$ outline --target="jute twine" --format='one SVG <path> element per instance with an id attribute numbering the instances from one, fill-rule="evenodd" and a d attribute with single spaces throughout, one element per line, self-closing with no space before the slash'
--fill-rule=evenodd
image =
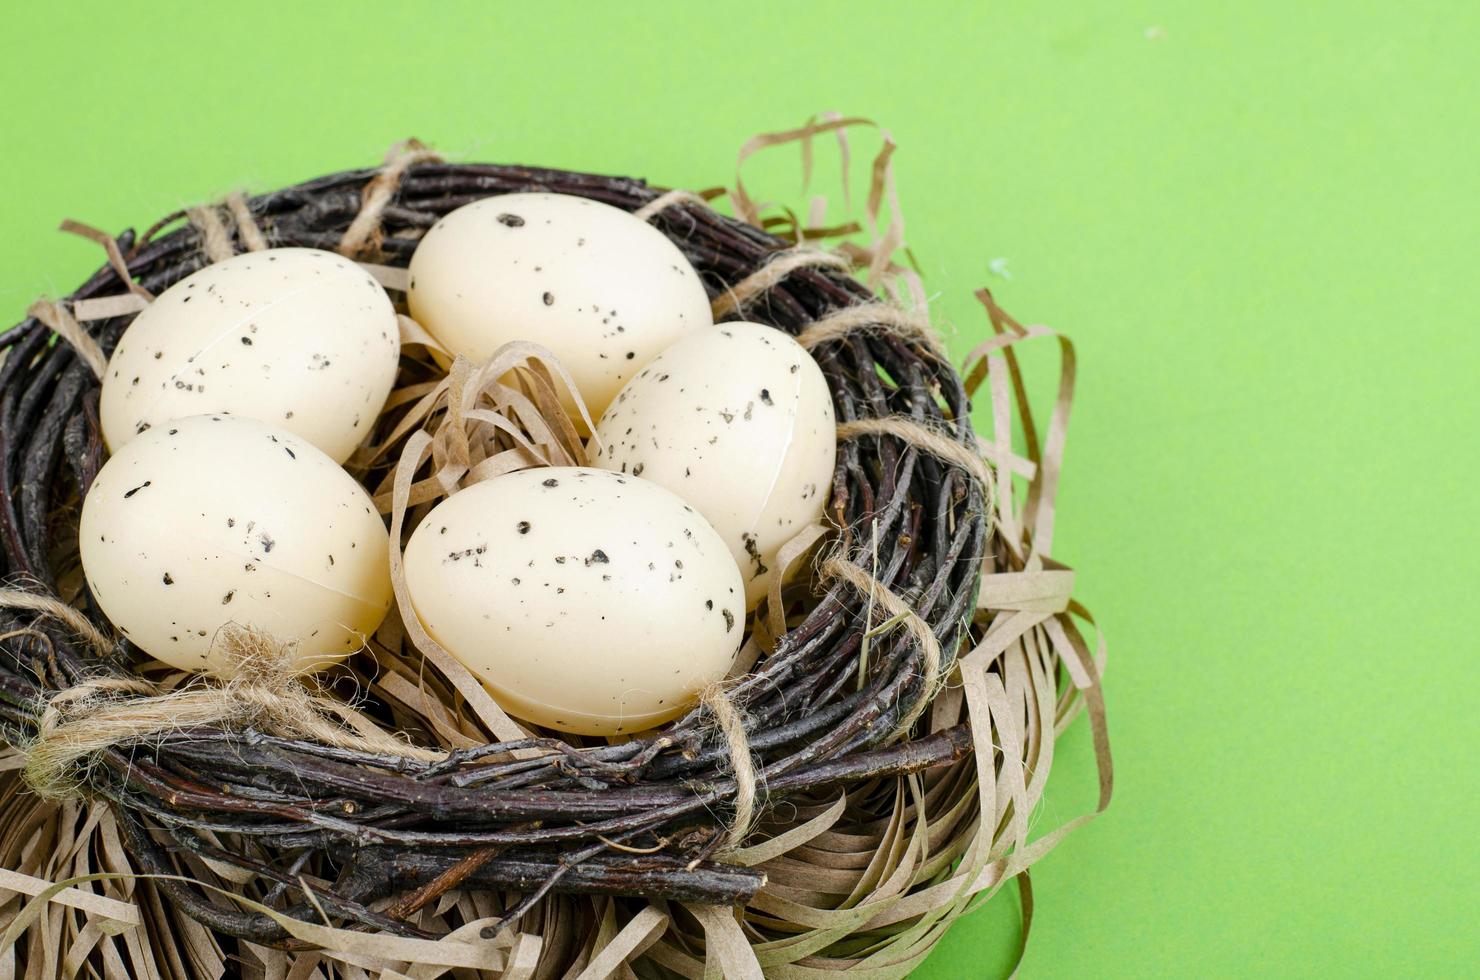
<path id="1" fill-rule="evenodd" d="M 732 849 L 740 847 L 752 828 L 756 816 L 758 789 L 758 779 L 743 717 L 720 684 L 712 684 L 701 692 L 700 702 L 714 717 L 724 738 L 734 775 L 736 785 L 733 820 L 727 836 L 727 846 Z"/>
<path id="2" fill-rule="evenodd" d="M 41 713 L 37 736 L 26 748 L 25 778 L 38 793 L 51 799 L 78 795 L 82 773 L 99 754 L 122 745 L 148 741 L 191 728 L 255 729 L 272 735 L 307 739 L 338 748 L 374 754 L 389 754 L 425 761 L 440 761 L 446 754 L 416 746 L 380 730 L 343 702 L 306 687 L 300 676 L 302 666 L 295 644 L 281 642 L 262 630 L 230 625 L 217 636 L 227 665 L 225 678 L 197 677 L 186 687 L 166 692 L 138 677 L 96 676 L 51 696 Z M 58 618 L 82 632 L 96 647 L 101 641 L 95 627 L 81 625 L 60 600 L 24 593 L 6 592 L 0 603 L 13 608 L 30 608 Z"/>
<path id="3" fill-rule="evenodd" d="M 239 235 L 248 251 L 259 251 L 267 249 L 268 245 L 265 237 L 252 216 L 244 192 L 238 191 L 226 196 L 225 206 L 237 224 Z"/>
<path id="4" fill-rule="evenodd" d="M 938 639 L 929 625 L 905 600 L 886 586 L 867 570 L 853 562 L 834 555 L 823 562 L 820 569 L 823 578 L 843 580 L 853 586 L 900 621 L 916 640 L 921 651 L 922 671 L 921 693 L 896 729 L 896 734 L 909 732 L 934 698 L 942 683 L 942 667 L 944 656 Z M 866 630 L 872 624 L 865 623 Z"/>
<path id="5" fill-rule="evenodd" d="M 890 416 L 881 418 L 848 420 L 837 425 L 837 438 L 843 440 L 872 436 L 889 436 L 913 446 L 945 462 L 963 469 L 982 485 L 990 500 L 995 481 L 992 470 L 981 456 L 971 448 L 943 433 L 928 427 L 913 419 L 902 416 Z"/>
<path id="6" fill-rule="evenodd" d="M 843 271 L 851 270 L 852 262 L 846 256 L 810 247 L 799 247 L 776 253 L 765 265 L 715 298 L 712 303 L 712 312 L 716 319 L 741 308 L 747 303 L 781 282 L 794 271 L 801 268 L 830 268 Z"/>
<path id="7" fill-rule="evenodd" d="M 700 195 L 684 189 L 674 189 L 666 192 L 655 198 L 633 212 L 633 216 L 646 221 L 673 206 L 685 203 L 707 208 L 710 204 Z"/>
<path id="8" fill-rule="evenodd" d="M 381 233 L 381 216 L 393 197 L 406 171 L 416 163 L 438 161 L 442 158 L 418 140 L 411 139 L 395 145 L 388 152 L 383 166 L 365 187 L 362 196 L 361 208 L 342 237 L 338 251 L 347 257 L 354 258 L 377 251 Z"/>
<path id="9" fill-rule="evenodd" d="M 200 234 L 202 251 L 211 262 L 218 262 L 232 257 L 236 252 L 232 242 L 231 232 L 222 216 L 223 209 L 235 225 L 242 244 L 249 251 L 259 251 L 268 247 L 266 239 L 251 214 L 242 192 L 233 192 L 220 203 L 187 208 L 185 212 L 187 218 Z"/>
<path id="10" fill-rule="evenodd" d="M 111 652 L 115 645 L 112 639 L 105 634 L 81 611 L 55 597 L 20 589 L 6 588 L 0 590 L 0 608 L 34 611 L 53 618 L 68 626 L 79 636 L 99 655 L 105 655 Z"/>
<path id="11" fill-rule="evenodd" d="M 939 338 L 925 318 L 890 303 L 873 303 L 848 307 L 829 314 L 807 326 L 795 337 L 800 345 L 810 350 L 823 344 L 840 340 L 857 331 L 867 329 L 883 330 L 906 340 L 919 342 L 937 356 L 945 358 Z"/>

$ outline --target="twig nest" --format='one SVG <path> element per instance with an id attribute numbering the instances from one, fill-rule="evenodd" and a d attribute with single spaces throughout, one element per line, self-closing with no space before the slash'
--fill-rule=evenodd
<path id="1" fill-rule="evenodd" d="M 647 223 L 619 209 L 585 198 L 549 193 L 515 193 L 478 201 L 447 214 L 428 231 L 410 260 L 408 301 L 413 316 L 451 352 L 481 363 L 506 342 L 531 339 L 550 349 L 570 372 L 593 415 L 601 413 L 623 384 L 662 350 L 687 333 L 713 324 L 709 299 L 697 273 L 674 243 Z"/>
<path id="2" fill-rule="evenodd" d="M 301 248 L 281 248 L 243 254 L 208 266 L 188 276 L 163 293 L 134 319 L 113 353 L 104 381 L 99 412 L 106 442 L 115 453 L 139 433 L 176 418 L 211 412 L 258 418 L 304 438 L 340 463 L 348 458 L 370 430 L 395 381 L 399 354 L 399 336 L 395 310 L 381 286 L 356 264 L 332 252 Z"/>
<path id="3" fill-rule="evenodd" d="M 258 421 L 225 415 L 187 417 L 151 429 L 125 444 L 102 468 L 84 501 L 80 529 L 81 559 L 91 593 L 112 622 L 135 644 L 158 659 L 183 669 L 230 673 L 233 668 L 218 644 L 220 630 L 229 624 L 254 627 L 296 646 L 299 663 L 306 669 L 355 651 L 382 621 L 392 601 L 386 531 L 365 490 L 330 458 L 302 438 Z"/>
<path id="4" fill-rule="evenodd" d="M 434 508 L 416 529 L 405 551 L 404 576 L 415 612 L 430 635 L 482 679 L 509 712 L 546 727 L 580 734 L 618 734 L 646 729 L 674 718 L 693 703 L 700 690 L 728 673 L 744 629 L 743 588 L 738 570 L 718 534 L 689 505 L 656 484 L 595 468 L 549 467 L 509 474 L 463 489 Z"/>
<path id="5" fill-rule="evenodd" d="M 727 322 L 685 338 L 663 352 L 626 385 L 597 424 L 599 443 L 592 454 L 594 464 L 656 482 L 681 496 L 714 526 L 742 569 L 749 608 L 758 604 L 779 566 L 777 551 L 808 524 L 821 518 L 836 462 L 835 415 L 827 383 L 815 361 L 792 337 L 772 327 L 749 322 Z"/>

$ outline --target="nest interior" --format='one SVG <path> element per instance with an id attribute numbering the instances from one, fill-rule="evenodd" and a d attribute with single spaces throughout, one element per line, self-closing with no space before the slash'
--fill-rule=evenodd
<path id="1" fill-rule="evenodd" d="M 140 871 L 190 878 L 193 859 L 208 858 L 255 882 L 242 890 L 296 918 L 329 917 L 357 927 L 415 936 L 428 933 L 387 911 L 387 903 L 437 882 L 520 893 L 508 913 L 526 910 L 546 892 L 643 897 L 710 903 L 745 902 L 765 883 L 761 871 L 716 859 L 728 832 L 737 783 L 724 737 L 702 706 L 658 732 L 616 744 L 581 744 L 545 737 L 452 750 L 439 762 L 348 750 L 247 730 L 191 730 L 102 752 L 81 775 L 87 796 L 109 802 Z M 769 654 L 727 690 L 744 721 L 763 803 L 818 799 L 830 786 L 857 786 L 962 761 L 974 744 L 967 723 L 897 730 L 925 696 L 922 643 L 906 629 L 867 639 L 866 595 L 844 580 L 817 583 Z M 0 561 L 7 579 L 35 592 L 62 595 L 111 635 L 112 629 L 76 581 L 75 519 L 80 500 L 105 458 L 97 414 L 99 381 L 84 360 L 33 318 L 0 334 Z M 840 530 L 838 549 L 919 613 L 949 661 L 971 633 L 991 525 L 985 488 L 968 470 L 892 436 L 841 440 L 828 514 Z M 830 385 L 838 422 L 904 417 L 976 450 L 963 378 L 931 346 L 891 330 L 863 328 L 830 339 L 812 350 Z M 532 190 L 581 195 L 633 212 L 659 195 L 641 181 L 528 167 L 422 162 L 407 169 L 382 217 L 375 262 L 405 267 L 421 233 L 452 209 L 490 195 Z M 142 658 L 122 638 L 111 656 L 96 656 L 56 619 L 12 607 L 0 613 L 0 732 L 14 746 L 32 740 L 49 697 L 99 675 L 132 676 Z M 742 282 L 793 243 L 696 203 L 679 201 L 651 219 L 685 253 L 714 297 Z M 377 171 L 357 169 L 248 199 L 247 207 L 270 245 L 337 249 Z M 878 302 L 871 291 L 845 272 L 803 265 L 730 314 L 796 332 L 843 308 Z M 201 232 L 174 214 L 140 236 L 128 231 L 115 240 L 130 276 L 156 294 L 205 264 Z M 157 887 L 189 915 L 220 933 L 267 946 L 293 942 L 280 922 L 184 880 L 160 879 Z M 130 285 L 105 265 L 68 300 L 118 295 Z M 89 325 L 104 352 L 111 351 L 131 318 L 124 315 Z M 295 876 L 309 856 L 330 874 L 317 886 Z M 385 478 L 382 470 L 364 475 L 369 486 Z M 860 683 L 860 651 L 871 646 Z"/>

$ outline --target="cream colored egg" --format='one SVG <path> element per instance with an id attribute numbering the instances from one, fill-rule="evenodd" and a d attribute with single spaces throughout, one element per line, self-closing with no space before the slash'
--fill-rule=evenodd
<path id="1" fill-rule="evenodd" d="M 306 441 L 279 428 L 235 415 L 194 416 L 163 423 L 132 439 L 103 466 L 84 500 L 80 529 L 81 558 L 89 588 L 106 615 L 132 642 L 158 659 L 179 668 L 226 673 L 219 633 L 228 624 L 257 628 L 297 647 L 304 670 L 353 652 L 380 623 L 391 605 L 387 531 L 364 489 L 330 458 Z"/>
<path id="2" fill-rule="evenodd" d="M 515 716 L 561 731 L 588 734 L 617 734 L 645 729 L 670 720 L 692 705 L 701 688 L 723 677 L 730 668 L 744 630 L 743 589 L 738 569 L 711 526 L 677 497 L 655 484 L 593 468 L 543 468 L 510 474 L 463 489 L 434 508 L 415 530 L 405 553 L 405 578 L 416 615 L 433 638 L 483 679 L 499 702 Z"/>
<path id="3" fill-rule="evenodd" d="M 99 410 L 105 441 L 115 453 L 139 433 L 175 418 L 211 413 L 242 415 L 274 424 L 309 441 L 340 463 L 347 459 L 370 430 L 391 389 L 398 368 L 399 334 L 395 311 L 381 286 L 356 264 L 336 254 L 313 249 L 285 248 L 245 253 L 205 267 L 170 287 L 134 319 L 118 343 L 106 372 Z"/>
<path id="4" fill-rule="evenodd" d="M 551 349 L 571 375 L 595 419 L 623 384 L 655 355 L 687 333 L 712 325 L 709 300 L 700 278 L 677 247 L 651 225 L 615 207 L 580 197 L 543 193 L 521 193 L 488 198 L 452 211 L 429 230 L 411 260 L 409 302 L 413 317 L 450 350 L 480 362 L 509 340 L 530 340 Z"/>
<path id="5" fill-rule="evenodd" d="M 753 607 L 766 592 L 779 549 L 810 522 L 821 518 L 835 467 L 836 435 L 831 395 L 820 369 L 808 353 L 783 331 L 755 323 L 727 322 L 683 340 L 661 353 L 624 388 L 596 426 L 601 446 L 593 450 L 593 464 L 642 477 L 668 488 L 696 508 L 720 534 L 744 572 L 748 607 Z"/>

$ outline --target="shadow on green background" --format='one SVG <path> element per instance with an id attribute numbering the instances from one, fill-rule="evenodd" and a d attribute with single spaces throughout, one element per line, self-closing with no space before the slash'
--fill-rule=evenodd
<path id="1" fill-rule="evenodd" d="M 1024 975 L 1442 975 L 1475 968 L 1477 722 L 1465 671 L 1478 626 L 1475 516 L 1480 220 L 1480 151 L 1476 122 L 1480 7 L 1470 4 L 1133 3 L 620 5 L 30 4 L 9 9 L 0 68 L 5 236 L 0 243 L 0 318 L 11 323 L 40 292 L 65 293 L 98 263 L 94 245 L 53 232 L 66 215 L 116 230 L 240 186 L 261 189 L 376 160 L 391 141 L 417 134 L 452 156 L 602 170 L 695 187 L 731 182 L 738 143 L 829 108 L 873 116 L 891 129 L 910 238 L 958 354 L 986 330 L 970 289 L 987 283 L 1018 317 L 1065 330 L 1080 344 L 1081 374 L 1055 540 L 1112 642 L 1107 688 L 1118 779 L 1115 805 L 1034 870 L 1038 915 Z M 953 931 L 920 976 L 981 977 L 1003 961 L 1018 926 L 1011 890 Z M 1059 752 L 1040 825 L 1049 827 L 1093 806 L 1093 763 L 1081 722 Z M 796 193 L 791 159 L 758 167 L 754 179 L 770 197 Z"/>

